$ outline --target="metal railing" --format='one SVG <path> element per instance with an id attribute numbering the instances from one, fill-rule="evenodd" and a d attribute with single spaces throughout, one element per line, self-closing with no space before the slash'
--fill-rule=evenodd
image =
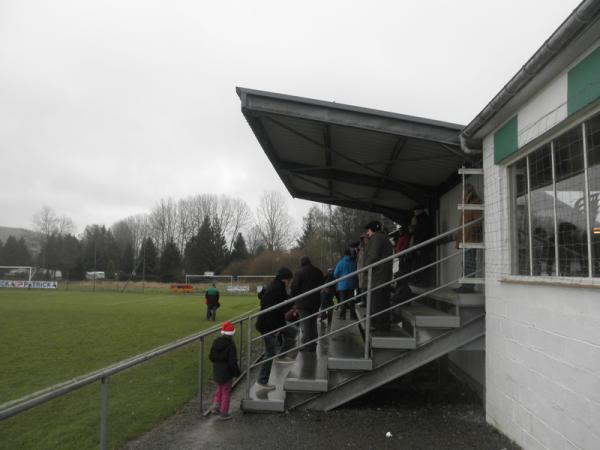
<path id="1" fill-rule="evenodd" d="M 100 449 L 105 450 L 108 445 L 108 416 L 109 394 L 109 381 L 111 377 L 121 372 L 198 341 L 199 347 L 198 376 L 198 385 L 197 398 L 202 412 L 203 397 L 205 341 L 212 335 L 220 332 L 220 326 L 215 326 L 210 328 L 141 354 L 115 364 L 62 383 L 54 385 L 29 395 L 0 405 L 0 421 L 11 417 L 54 399 L 60 397 L 96 382 L 100 382 Z M 243 359 L 252 360 L 252 353 L 249 351 L 245 353 L 243 344 L 244 326 L 254 309 L 228 320 L 235 325 L 239 325 L 239 365 L 243 368 Z M 247 376 L 246 372 L 243 372 L 240 377 Z"/>
<path id="2" fill-rule="evenodd" d="M 439 241 L 483 220 L 477 219 L 452 229 L 400 252 L 389 256 L 348 274 L 258 312 L 250 311 L 228 320 L 239 327 L 239 353 L 240 367 L 243 367 L 244 354 L 246 368 L 238 380 L 245 376 L 247 383 L 246 397 L 249 396 L 251 384 L 251 370 L 276 358 L 317 342 L 351 327 L 364 322 L 365 343 L 364 358 L 369 359 L 370 322 L 372 318 L 387 313 L 399 307 L 456 283 L 458 280 L 443 284 L 409 299 L 375 313 L 371 313 L 371 297 L 373 292 L 428 269 L 429 269 L 462 253 L 457 252 L 420 267 L 401 276 L 375 286 L 372 285 L 373 268 L 392 261 L 396 258 L 402 257 Z M 198 378 L 198 386 L 197 397 L 201 410 L 203 401 L 205 339 L 221 331 L 219 325 L 210 328 L 104 368 L 77 378 L 44 389 L 27 396 L 0 405 L 0 421 L 18 414 L 96 382 L 100 382 L 100 450 L 106 449 L 108 444 L 108 426 L 109 380 L 114 375 L 195 342 L 199 343 Z M 295 326 L 306 319 L 366 296 L 366 314 L 364 318 L 359 319 L 310 341 L 302 343 L 287 351 L 272 357 L 253 361 L 253 343 L 268 335 L 274 334 L 288 327 Z M 253 321 L 260 316 L 280 308 L 291 305 L 301 298 L 320 292 L 322 289 L 336 285 L 339 281 L 354 277 L 363 272 L 368 272 L 367 290 L 344 301 L 257 337 L 253 336 Z M 243 342 L 244 328 L 246 328 L 246 347 Z"/>
<path id="3" fill-rule="evenodd" d="M 289 327 L 294 327 L 304 321 L 336 308 L 354 301 L 358 298 L 366 296 L 366 315 L 362 318 L 358 318 L 345 325 L 307 342 L 302 343 L 290 349 L 254 363 L 247 359 L 245 373 L 250 374 L 252 369 L 313 344 L 356 325 L 364 322 L 364 359 L 370 359 L 370 347 L 371 319 L 380 315 L 388 314 L 395 309 L 455 284 L 462 278 L 474 275 L 474 273 L 465 274 L 462 270 L 462 277 L 448 282 L 377 312 L 371 313 L 372 292 L 388 286 L 394 283 L 413 276 L 422 271 L 430 269 L 452 258 L 464 255 L 461 250 L 441 258 L 402 275 L 375 286 L 372 285 L 373 277 L 373 268 L 391 262 L 396 258 L 404 257 L 416 251 L 437 243 L 437 242 L 455 234 L 460 230 L 464 233 L 465 228 L 481 223 L 482 217 L 466 223 L 462 223 L 454 228 L 415 245 L 407 249 L 379 260 L 362 268 L 265 309 L 248 316 L 247 348 L 251 351 L 253 343 L 262 339 L 266 336 L 275 334 Z M 342 280 L 352 278 L 363 272 L 367 272 L 367 290 L 343 301 L 297 320 L 287 323 L 281 327 L 256 337 L 252 333 L 253 320 L 265 314 L 281 308 L 290 307 L 298 300 L 304 297 L 315 294 L 326 288 L 334 286 Z M 251 378 L 247 376 L 246 393 L 245 397 L 249 400 L 251 388 Z"/>

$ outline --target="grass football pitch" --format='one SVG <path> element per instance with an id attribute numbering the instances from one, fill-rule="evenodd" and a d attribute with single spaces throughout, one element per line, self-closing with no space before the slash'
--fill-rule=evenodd
<path id="1" fill-rule="evenodd" d="M 0 404 L 13 400 L 47 387 L 91 372 L 213 326 L 215 322 L 206 322 L 204 301 L 202 295 L 170 294 L 165 286 L 164 291 L 155 290 L 147 294 L 133 293 L 0 289 Z M 109 383 L 109 448 L 118 448 L 128 440 L 149 429 L 160 420 L 170 415 L 194 396 L 197 390 L 198 368 L 198 344 L 192 344 L 111 377 Z M 94 384 L 0 422 L 0 449 L 96 449 L 99 443 L 100 383 Z M 256 295 L 223 296 L 216 324 L 257 307 Z M 210 363 L 204 363 L 206 383 L 211 379 Z M 205 398 L 212 390 L 208 383 L 205 387 Z M 210 341 L 204 350 L 207 356 Z"/>

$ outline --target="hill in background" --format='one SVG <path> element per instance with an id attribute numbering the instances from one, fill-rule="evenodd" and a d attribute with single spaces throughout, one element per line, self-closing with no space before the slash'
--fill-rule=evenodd
<path id="1" fill-rule="evenodd" d="M 8 227 L 0 226 L 0 241 L 4 244 L 10 235 L 14 236 L 17 240 L 23 237 L 29 249 L 34 255 L 39 253 L 39 243 L 37 237 L 37 233 L 28 229 Z"/>

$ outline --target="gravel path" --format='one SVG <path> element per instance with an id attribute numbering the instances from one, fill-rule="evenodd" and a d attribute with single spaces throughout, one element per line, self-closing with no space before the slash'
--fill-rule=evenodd
<path id="1" fill-rule="evenodd" d="M 475 397 L 463 386 L 452 381 L 444 385 L 426 389 L 415 389 L 397 386 L 393 389 L 383 388 L 348 404 L 344 407 L 327 413 L 299 411 L 280 414 L 244 414 L 237 409 L 242 389 L 235 390 L 233 420 L 220 422 L 211 417 L 204 417 L 198 412 L 197 403 L 191 402 L 176 414 L 142 437 L 126 445 L 125 450 L 206 449 L 336 449 L 340 448 L 397 449 L 445 449 L 510 450 L 520 448 L 486 423 L 483 409 Z M 387 432 L 391 432 L 391 437 L 386 437 Z"/>

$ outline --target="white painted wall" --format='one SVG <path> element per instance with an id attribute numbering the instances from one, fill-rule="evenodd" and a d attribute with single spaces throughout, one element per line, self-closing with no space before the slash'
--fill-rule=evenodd
<path id="1" fill-rule="evenodd" d="M 485 219 L 486 263 L 486 415 L 488 422 L 526 449 L 600 449 L 600 289 L 593 287 L 575 287 L 507 282 L 502 280 L 519 278 L 510 276 L 509 201 L 507 168 L 493 163 L 493 139 L 491 134 L 484 141 L 484 161 L 486 204 Z"/>

